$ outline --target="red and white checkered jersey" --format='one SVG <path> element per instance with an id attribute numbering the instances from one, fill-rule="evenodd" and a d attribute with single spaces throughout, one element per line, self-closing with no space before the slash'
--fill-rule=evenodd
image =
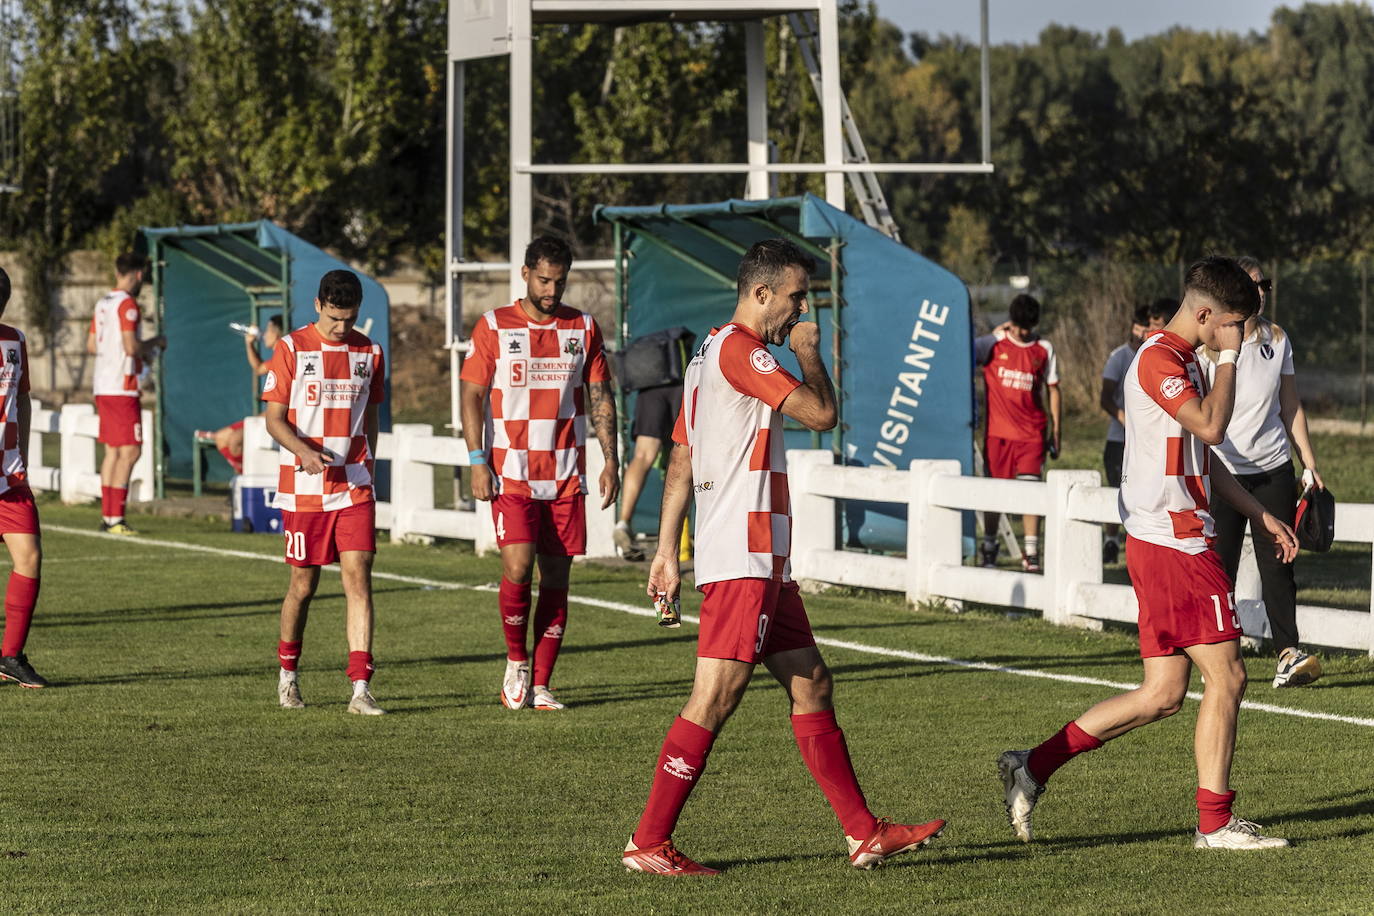
<path id="1" fill-rule="evenodd" d="M 138 336 L 141 314 L 137 300 L 127 292 L 117 289 L 109 292 L 98 301 L 93 314 L 91 328 L 96 340 L 96 351 L 94 363 L 93 392 L 95 396 L 139 396 L 139 376 L 142 371 L 142 360 L 137 356 L 130 356 L 125 353 L 122 331 L 132 331 Z"/>
<path id="2" fill-rule="evenodd" d="M 486 415 L 485 439 L 496 492 L 547 500 L 588 492 L 585 476 L 586 419 L 584 385 L 610 380 L 600 329 L 590 315 L 563 305 L 546 322 L 533 321 L 519 303 L 486 312 L 476 323 L 461 374 L 462 381 L 490 388 L 490 405 Z"/>
<path id="3" fill-rule="evenodd" d="M 25 337 L 20 330 L 0 323 L 0 388 L 0 401 L 3 405 L 0 423 L 3 451 L 0 462 L 0 494 L 13 489 L 28 489 L 27 474 L 20 449 L 18 421 L 18 402 L 20 398 L 28 398 L 30 387 L 29 370 Z"/>
<path id="4" fill-rule="evenodd" d="M 384 397 L 384 365 L 381 347 L 354 329 L 341 343 L 328 342 L 311 323 L 282 338 L 275 349 L 263 385 L 262 400 L 287 405 L 286 420 L 304 442 L 333 456 L 323 473 L 311 475 L 297 469 L 297 456 L 282 448 L 278 487 L 273 506 L 286 511 L 313 512 L 340 510 L 373 499 L 372 455 L 366 437 L 365 417 L 368 406 L 380 403 Z"/>
<path id="5" fill-rule="evenodd" d="M 1198 555 L 1209 547 L 1216 533 L 1210 511 L 1210 448 L 1174 418 L 1187 402 L 1205 396 L 1208 387 L 1194 351 L 1180 336 L 1161 330 L 1147 339 L 1139 349 L 1123 381 L 1126 438 L 1118 509 L 1127 532 L 1136 539 Z"/>
<path id="6" fill-rule="evenodd" d="M 983 369 L 987 402 L 987 436 L 1011 440 L 1040 442 L 1044 440 L 1047 416 L 1041 397 L 1042 387 L 1058 385 L 1057 359 L 1051 342 L 1040 338 L 1024 343 L 1004 334 L 980 336 L 975 343 L 977 358 Z"/>
<path id="7" fill-rule="evenodd" d="M 711 582 L 741 578 L 790 579 L 791 518 L 781 404 L 801 383 L 778 364 L 763 342 L 751 329 L 732 323 L 711 331 L 685 370 L 684 399 L 673 436 L 674 441 L 690 447 L 696 508 L 695 582 L 697 589 Z"/>

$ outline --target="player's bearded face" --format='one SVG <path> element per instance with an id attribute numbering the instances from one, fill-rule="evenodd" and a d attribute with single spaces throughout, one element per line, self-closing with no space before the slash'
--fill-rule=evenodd
<path id="1" fill-rule="evenodd" d="M 562 295 L 566 287 L 568 270 L 566 266 L 560 265 L 541 259 L 535 268 L 522 267 L 522 276 L 527 284 L 526 301 L 530 303 L 539 311 L 545 314 L 552 314 L 560 304 Z"/>
<path id="2" fill-rule="evenodd" d="M 770 297 L 766 306 L 767 321 L 765 339 L 771 344 L 782 345 L 787 342 L 792 328 L 809 309 L 807 297 L 809 292 L 809 276 L 798 266 L 788 266 L 783 280 L 774 287 L 769 287 Z"/>

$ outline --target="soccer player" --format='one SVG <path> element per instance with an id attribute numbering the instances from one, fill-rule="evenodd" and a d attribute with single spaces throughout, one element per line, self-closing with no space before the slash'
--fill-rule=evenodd
<path id="1" fill-rule="evenodd" d="M 841 822 L 853 866 L 869 870 L 893 856 L 929 843 L 944 829 L 943 819 L 912 827 L 878 819 L 869 811 L 832 705 L 832 679 L 814 641 L 797 584 L 790 578 L 790 511 L 783 430 L 784 415 L 820 432 L 836 425 L 835 391 L 819 354 L 819 326 L 799 320 L 808 310 L 809 275 L 816 264 L 791 242 L 773 239 L 755 243 L 743 257 L 737 273 L 737 305 L 731 323 L 712 330 L 687 367 L 683 408 L 678 416 L 661 510 L 660 537 L 646 587 L 650 597 L 676 599 L 681 586 L 677 539 L 695 489 L 697 541 L 695 586 L 703 592 L 693 692 L 664 739 L 646 807 L 621 859 L 627 869 L 661 875 L 715 875 L 718 871 L 696 863 L 677 850 L 670 836 L 692 789 L 700 779 L 715 738 L 740 701 L 760 660 L 789 694 L 793 732 L 803 759 Z M 766 347 L 786 343 L 794 351 L 803 373 L 800 382 L 780 366 Z"/>
<path id="2" fill-rule="evenodd" d="M 1048 440 L 1051 456 L 1057 457 L 1060 446 L 1061 397 L 1058 386 L 1057 358 L 1052 344 L 1035 333 L 1042 309 L 1037 299 L 1021 293 L 1009 305 L 1009 321 L 975 341 L 976 360 L 983 369 L 987 402 L 985 456 L 988 476 L 995 478 L 1040 480 Z M 1023 516 L 1024 549 L 1023 568 L 1027 572 L 1040 572 L 1039 516 Z M 984 535 L 980 553 L 983 567 L 996 566 L 999 513 L 985 513 Z M 1048 390 L 1048 417 L 1045 408 L 1042 390 Z"/>
<path id="3" fill-rule="evenodd" d="M 25 335 L 17 329 L 0 323 L 0 422 L 0 438 L 4 439 L 0 455 L 0 536 L 9 552 L 12 564 L 4 600 L 5 623 L 0 650 L 0 680 L 13 681 L 27 688 L 44 688 L 49 683 L 34 671 L 24 651 L 39 591 L 42 555 L 39 517 L 26 473 L 31 418 L 30 383 Z M 0 268 L 0 313 L 2 317 L 11 295 L 11 282 L 7 273 Z"/>
<path id="4" fill-rule="evenodd" d="M 263 384 L 267 430 L 280 445 L 281 464 L 274 506 L 282 510 L 286 562 L 290 565 L 289 586 L 281 608 L 278 697 L 282 708 L 304 708 L 297 671 L 309 606 L 318 586 L 321 565 L 338 562 L 346 599 L 347 675 L 354 688 L 347 712 L 364 715 L 383 715 L 369 688 L 374 669 L 371 651 L 374 619 L 371 576 L 375 547 L 375 505 L 373 471 L 378 431 L 378 409 L 384 397 L 384 365 L 381 347 L 354 329 L 362 300 L 362 287 L 357 275 L 347 270 L 332 270 L 322 276 L 315 304 L 318 319 L 282 338 L 275 349 Z"/>
<path id="5" fill-rule="evenodd" d="M 1291 527 L 1295 518 L 1295 491 L 1290 439 L 1303 460 L 1303 486 L 1324 489 L 1295 380 L 1292 340 L 1283 329 L 1258 312 L 1247 321 L 1238 369 L 1237 393 L 1233 417 L 1224 441 L 1215 452 L 1240 484 L 1275 516 Z M 1293 565 L 1276 561 L 1256 530 L 1252 534 L 1265 607 L 1278 660 L 1272 687 L 1299 687 L 1319 679 L 1323 668 L 1319 658 L 1300 649 L 1296 613 L 1296 588 Z M 1220 506 L 1215 513 L 1218 551 L 1229 576 L 1234 579 L 1239 566 L 1247 519 L 1229 506 Z M 1236 261 L 1252 276 L 1260 292 L 1261 312 L 1272 284 L 1255 258 L 1241 257 Z M 1215 350 L 1199 349 L 1202 367 L 1212 379 L 1217 367 Z"/>
<path id="6" fill-rule="evenodd" d="M 633 431 L 634 453 L 624 472 L 619 522 L 613 532 L 613 540 L 621 556 L 628 560 L 639 561 L 644 558 L 643 552 L 635 544 L 631 525 L 638 501 L 649 472 L 657 461 L 665 443 L 670 440 L 675 420 L 681 408 L 683 389 L 679 383 L 643 389 L 637 393 Z"/>
<path id="7" fill-rule="evenodd" d="M 552 673 L 568 623 L 567 594 L 572 557 L 585 553 L 585 447 L 588 410 L 606 462 L 598 480 L 602 511 L 614 502 L 619 486 L 615 399 L 599 327 L 591 316 L 561 303 L 573 255 L 562 239 L 541 237 L 528 244 L 521 272 L 527 294 L 509 306 L 486 312 L 476 323 L 461 374 L 461 407 L 464 437 L 470 450 L 472 495 L 477 500 L 490 501 L 503 568 L 498 600 L 507 651 L 500 700 L 509 709 L 561 710 L 565 707 L 550 690 Z M 537 561 L 540 575 L 539 597 L 534 610 L 533 669 L 527 644 L 533 569 Z"/>
<path id="8" fill-rule="evenodd" d="M 1107 481 L 1110 487 L 1120 487 L 1125 438 L 1123 389 L 1121 383 L 1134 356 L 1150 328 L 1149 305 L 1141 304 L 1134 309 L 1128 340 L 1111 351 L 1102 371 L 1099 404 L 1110 418 L 1103 458 Z M 1103 564 L 1117 563 L 1121 544 L 1118 537 L 1118 526 L 1112 524 L 1104 526 Z"/>
<path id="9" fill-rule="evenodd" d="M 1212 462 L 1210 449 L 1223 441 L 1232 415 L 1242 325 L 1259 307 L 1256 285 L 1234 260 L 1213 256 L 1194 263 L 1186 273 L 1183 304 L 1164 330 L 1149 337 L 1138 351 L 1125 378 L 1126 448 L 1119 508 L 1127 533 L 1127 565 L 1139 606 L 1139 631 L 1144 677 L 1140 688 L 1102 701 L 1032 750 L 1007 750 L 998 759 L 1008 817 L 1019 839 L 1032 839 L 1031 813 L 1052 774 L 1067 761 L 1129 731 L 1179 712 L 1195 664 L 1205 680 L 1194 736 L 1198 786 L 1195 797 L 1200 819 L 1193 843 L 1198 848 L 1250 849 L 1288 846 L 1287 840 L 1263 836 L 1258 825 L 1234 816 L 1230 779 L 1237 715 L 1246 684 L 1231 582 L 1213 545 L 1214 523 L 1210 511 L 1212 490 L 1267 534 L 1277 557 L 1288 563 L 1298 550 L 1293 531 L 1256 501 L 1221 464 Z M 1220 351 L 1214 384 L 1209 387 L 1194 352 L 1199 343 Z"/>
<path id="10" fill-rule="evenodd" d="M 271 354 L 282 336 L 283 322 L 280 316 L 274 315 L 269 318 L 267 325 L 260 338 L 256 333 L 245 334 L 244 340 L 247 360 L 255 379 L 265 375 L 269 369 Z M 243 459 L 244 423 L 241 419 L 208 434 L 213 436 L 217 449 L 237 474 L 243 472 Z M 265 361 L 258 353 L 257 344 L 259 338 L 270 354 Z"/>
<path id="11" fill-rule="evenodd" d="M 144 364 L 168 344 L 164 335 L 139 339 L 141 314 L 137 298 L 147 278 L 148 262 L 143 255 L 127 252 L 116 258 L 116 287 L 97 302 L 88 336 L 87 351 L 95 356 L 93 382 L 96 409 L 99 417 L 99 441 L 106 446 L 101 468 L 102 531 L 123 535 L 137 534 L 124 518 L 131 471 L 141 454 L 143 437 L 139 384 Z"/>

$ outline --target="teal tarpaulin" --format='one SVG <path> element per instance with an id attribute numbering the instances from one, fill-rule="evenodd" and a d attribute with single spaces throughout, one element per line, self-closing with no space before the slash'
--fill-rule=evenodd
<path id="1" fill-rule="evenodd" d="M 382 346 L 390 371 L 389 298 L 378 282 L 268 220 L 249 223 L 140 229 L 140 246 L 153 260 L 154 305 L 160 330 L 169 340 L 158 367 L 159 391 L 155 438 L 159 491 L 166 477 L 185 479 L 192 477 L 192 433 L 198 429 L 212 430 L 261 411 L 259 387 L 246 360 L 242 338 L 228 329 L 229 322 L 264 326 L 270 316 L 288 312 L 284 322 L 289 332 L 315 320 L 314 301 L 321 275 L 333 269 L 354 269 L 363 284 L 363 301 L 357 327 Z M 208 464 L 209 480 L 227 480 L 233 472 L 217 456 Z M 383 404 L 383 429 L 389 426 L 389 408 Z"/>
<path id="2" fill-rule="evenodd" d="M 906 468 L 915 458 L 955 458 L 967 473 L 972 472 L 973 386 L 972 325 L 968 290 L 956 275 L 812 195 L 759 201 L 731 200 L 712 204 L 597 208 L 596 217 L 614 225 L 624 263 L 621 332 L 623 339 L 682 324 L 701 335 L 729 320 L 736 302 L 734 278 L 741 255 L 757 240 L 782 236 L 798 241 L 817 261 L 811 305 L 821 329 L 823 358 L 837 383 L 842 420 L 834 435 L 823 436 L 818 445 L 834 449 L 846 465 Z M 904 508 L 894 504 L 847 505 L 848 542 L 887 549 L 904 547 Z M 812 433 L 799 429 L 787 433 L 790 447 L 814 447 Z M 780 362 L 795 374 L 799 371 L 790 351 L 775 350 Z"/>

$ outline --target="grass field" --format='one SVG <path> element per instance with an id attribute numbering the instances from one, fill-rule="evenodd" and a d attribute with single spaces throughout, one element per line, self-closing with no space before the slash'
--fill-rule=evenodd
<path id="1" fill-rule="evenodd" d="M 1037 812 L 1037 842 L 1024 847 L 1005 826 L 992 760 L 1001 749 L 1030 745 L 1115 688 L 957 666 L 940 657 L 1131 684 L 1140 670 L 1131 636 L 1054 628 L 1032 618 L 909 611 L 894 600 L 826 595 L 807 599 L 818 636 L 870 647 L 823 649 L 836 674 L 838 711 L 874 811 L 902 819 L 948 818 L 951 827 L 936 845 L 870 874 L 847 867 L 841 832 L 794 750 L 781 691 L 760 679 L 723 735 L 675 837 L 692 857 L 727 869 L 720 879 L 678 882 L 625 873 L 616 861 L 642 807 L 659 742 L 691 683 L 694 626 L 670 632 L 614 606 L 575 605 L 556 682 L 566 713 L 508 712 L 496 702 L 502 647 L 492 593 L 499 565 L 456 548 L 381 544 L 377 564 L 377 698 L 392 714 L 375 720 L 346 715 L 341 589 L 327 572 L 306 639 L 301 680 L 309 709 L 290 713 L 274 706 L 276 614 L 285 578 L 276 537 L 228 534 L 218 524 L 136 516 L 142 539 L 95 536 L 96 510 L 43 504 L 47 568 L 28 655 L 55 686 L 42 692 L 0 688 L 9 747 L 3 771 L 0 910 L 20 912 L 886 913 L 1131 913 L 1316 909 L 1336 914 L 1374 911 L 1374 788 L 1369 777 L 1374 741 L 1374 663 L 1351 656 L 1329 659 L 1330 674 L 1311 689 L 1273 692 L 1270 659 L 1252 658 L 1250 699 L 1292 710 L 1362 718 L 1365 724 L 1244 711 L 1235 774 L 1239 812 L 1294 840 L 1294 849 L 1256 854 L 1193 851 L 1191 732 L 1197 706 L 1076 761 L 1059 774 Z M 642 609 L 641 571 L 578 566 L 573 596 Z"/>

